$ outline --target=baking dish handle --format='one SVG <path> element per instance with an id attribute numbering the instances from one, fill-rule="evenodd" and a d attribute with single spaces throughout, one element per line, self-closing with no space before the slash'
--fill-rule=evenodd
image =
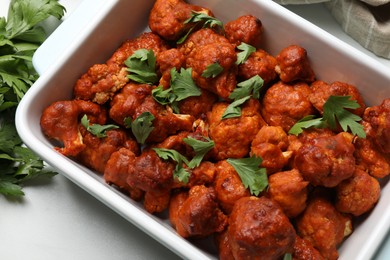
<path id="1" fill-rule="evenodd" d="M 76 37 L 86 26 L 91 19 L 101 10 L 101 7 L 107 0 L 83 0 L 75 10 L 67 17 L 61 21 L 49 21 L 48 27 L 56 28 L 35 52 L 33 56 L 33 66 L 40 76 L 60 57 Z"/>

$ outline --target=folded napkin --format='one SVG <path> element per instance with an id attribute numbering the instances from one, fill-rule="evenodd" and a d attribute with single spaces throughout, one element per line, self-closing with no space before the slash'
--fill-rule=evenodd
<path id="1" fill-rule="evenodd" d="M 274 0 L 282 5 L 293 4 L 307 4 L 323 2 L 328 9 L 345 32 L 367 49 L 379 56 L 390 59 L 390 0 L 308 0 Z"/>

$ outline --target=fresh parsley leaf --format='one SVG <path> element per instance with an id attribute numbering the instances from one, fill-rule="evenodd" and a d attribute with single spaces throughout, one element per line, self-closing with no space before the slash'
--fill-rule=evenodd
<path id="1" fill-rule="evenodd" d="M 155 100 L 159 103 L 163 105 L 167 105 L 171 104 L 176 101 L 177 96 L 173 93 L 172 92 L 172 88 L 169 88 L 164 90 L 163 86 L 158 86 L 152 90 L 152 95 Z"/>
<path id="2" fill-rule="evenodd" d="M 19 196 L 24 195 L 21 184 L 26 180 L 40 176 L 51 176 L 56 173 L 46 170 L 43 161 L 36 156 L 33 152 L 24 146 L 16 131 L 14 119 L 17 105 L 34 82 L 38 79 L 38 75 L 34 69 L 32 63 L 32 57 L 35 51 L 45 39 L 46 35 L 43 29 L 38 24 L 50 16 L 61 19 L 66 9 L 55 0 L 11 0 L 9 7 L 7 18 L 0 17 L 0 128 L 0 194 Z"/>
<path id="3" fill-rule="evenodd" d="M 245 103 L 245 102 L 251 98 L 251 96 L 247 96 L 233 102 L 227 107 L 222 116 L 222 119 L 225 119 L 237 117 L 241 116 L 241 110 L 240 106 Z"/>
<path id="4" fill-rule="evenodd" d="M 180 44 L 184 43 L 184 42 L 192 32 L 193 31 L 195 27 L 193 27 L 189 29 L 186 34 L 177 40 L 176 44 Z"/>
<path id="5" fill-rule="evenodd" d="M 298 135 L 302 133 L 304 129 L 307 129 L 311 127 L 319 128 L 323 128 L 326 127 L 322 118 L 315 118 L 315 116 L 313 115 L 310 115 L 306 116 L 300 120 L 295 124 L 291 127 L 288 133 L 291 134 L 298 136 Z"/>
<path id="6" fill-rule="evenodd" d="M 110 124 L 109 125 L 91 124 L 90 125 L 89 118 L 88 120 L 86 113 L 81 119 L 81 123 L 87 130 L 89 132 L 99 138 L 103 138 L 107 136 L 106 133 L 106 131 L 119 128 L 119 126 Z"/>
<path id="7" fill-rule="evenodd" d="M 238 83 L 237 86 L 229 96 L 230 99 L 235 100 L 241 99 L 248 96 L 252 95 L 254 99 L 255 97 L 257 100 L 260 96 L 260 91 L 263 86 L 264 82 L 264 81 L 260 76 L 256 75 L 245 81 Z"/>
<path id="8" fill-rule="evenodd" d="M 352 100 L 350 96 L 330 96 L 323 106 L 323 120 L 325 120 L 331 129 L 337 129 L 337 121 L 344 131 L 351 130 L 352 134 L 357 135 L 362 138 L 366 137 L 363 126 L 358 123 L 362 118 L 345 109 L 355 109 L 360 107 L 356 100 Z"/>
<path id="9" fill-rule="evenodd" d="M 180 101 L 189 97 L 194 96 L 199 96 L 201 95 L 201 91 L 197 86 L 193 80 L 192 77 L 192 69 L 190 68 L 185 69 L 183 68 L 180 69 L 180 72 L 177 71 L 176 68 L 172 68 L 174 69 L 171 69 L 171 84 L 172 92 L 177 96 L 175 100 Z"/>
<path id="10" fill-rule="evenodd" d="M 237 54 L 237 59 L 236 64 L 239 65 L 245 63 L 245 62 L 252 53 L 256 51 L 256 48 L 250 45 L 243 42 L 238 46 L 237 45 L 237 49 L 241 50 L 241 52 Z"/>
<path id="11" fill-rule="evenodd" d="M 299 121 L 289 130 L 289 134 L 299 135 L 303 130 L 311 127 L 320 128 L 328 128 L 332 130 L 337 129 L 337 121 L 344 131 L 351 130 L 352 134 L 356 135 L 361 138 L 366 138 L 366 134 L 362 125 L 358 122 L 362 119 L 358 116 L 345 109 L 347 108 L 354 109 L 361 107 L 356 100 L 350 100 L 351 96 L 330 96 L 325 103 L 323 107 L 323 118 L 314 118 L 314 116 L 310 115 L 303 118 Z"/>
<path id="12" fill-rule="evenodd" d="M 148 84 L 154 84 L 158 82 L 158 77 L 156 73 L 156 58 L 153 50 L 139 49 L 132 54 L 125 62 L 125 64 L 128 68 L 129 73 L 128 77 L 132 80 L 139 83 Z"/>
<path id="13" fill-rule="evenodd" d="M 153 148 L 153 149 L 157 154 L 160 157 L 165 160 L 171 159 L 176 162 L 183 162 L 188 165 L 189 163 L 189 162 L 186 157 L 182 155 L 178 152 L 176 150 L 163 148 Z"/>
<path id="14" fill-rule="evenodd" d="M 0 34 L 2 37 L 0 39 L 0 46 L 1 46 L 5 45 L 4 40 L 5 39 L 3 39 L 6 32 L 6 25 L 7 23 L 5 17 L 0 17 Z"/>
<path id="15" fill-rule="evenodd" d="M 210 28 L 215 29 L 218 31 L 223 31 L 223 23 L 219 20 L 204 13 L 200 12 L 192 11 L 190 18 L 189 18 L 183 23 L 186 24 L 193 23 L 194 25 L 190 28 L 186 34 L 177 41 L 177 45 L 183 43 L 194 29 L 196 27 L 200 24 L 203 24 L 203 28 Z"/>
<path id="16" fill-rule="evenodd" d="M 25 195 L 23 191 L 21 186 L 10 181 L 2 180 L 0 178 L 0 194 L 2 194 L 8 196 L 21 196 Z"/>
<path id="17" fill-rule="evenodd" d="M 131 125 L 133 121 L 131 117 L 125 117 L 123 121 L 125 128 L 130 129 L 131 129 L 132 125 Z"/>
<path id="18" fill-rule="evenodd" d="M 7 20 L 0 17 L 0 108 L 1 113 L 0 119 L 1 123 L 0 138 L 2 145 L 0 156 L 0 193 L 19 196 L 24 194 L 20 185 L 24 181 L 33 177 L 47 174 L 44 168 L 43 161 L 38 158 L 27 148 L 22 146 L 22 143 L 16 131 L 13 120 L 9 120 L 10 117 L 14 117 L 15 109 L 14 109 L 32 84 L 38 77 L 31 63 L 33 53 L 46 38 L 45 33 L 41 27 L 37 27 L 37 24 L 50 16 L 54 16 L 59 19 L 63 16 L 65 9 L 57 1 L 45 0 L 30 1 L 26 0 L 18 1 L 15 0 L 10 3 Z"/>
<path id="19" fill-rule="evenodd" d="M 18 179 L 28 180 L 37 177 L 36 173 L 39 172 L 39 175 L 48 175 L 50 176 L 56 174 L 56 173 L 46 169 L 44 169 L 44 162 L 36 155 L 31 150 L 26 147 L 17 146 L 14 148 L 15 160 L 18 164 L 18 168 L 14 176 Z"/>
<path id="20" fill-rule="evenodd" d="M 171 149 L 159 148 L 153 148 L 153 149 L 157 154 L 159 157 L 165 160 L 171 159 L 177 163 L 173 174 L 174 178 L 178 179 L 180 182 L 184 183 L 188 183 L 190 177 L 190 173 L 188 169 L 183 168 L 183 163 L 184 163 L 189 166 L 189 163 L 186 157 L 185 157 L 175 150 Z"/>
<path id="21" fill-rule="evenodd" d="M 65 10 L 63 6 L 59 4 L 57 0 L 12 0 L 9 7 L 7 19 L 6 30 L 6 38 L 11 39 L 19 39 L 26 40 L 32 42 L 43 42 L 44 39 L 41 38 L 41 34 L 40 27 L 34 27 L 39 23 L 47 19 L 48 17 L 53 16 L 58 19 L 61 19 L 64 14 Z M 38 39 L 38 41 L 34 40 Z"/>
<path id="22" fill-rule="evenodd" d="M 170 105 L 175 112 L 179 114 L 179 110 L 177 102 L 192 96 L 201 96 L 201 90 L 197 87 L 192 78 L 192 69 L 190 68 L 187 69 L 181 68 L 180 72 L 177 71 L 175 67 L 170 70 L 171 76 L 170 88 L 164 90 L 162 86 L 158 86 L 158 87 L 152 90 L 152 95 L 155 100 L 159 103 L 163 105 Z"/>
<path id="23" fill-rule="evenodd" d="M 22 141 L 17 133 L 13 120 L 8 120 L 4 118 L 0 119 L 0 144 L 1 142 L 0 151 L 1 151 L 7 154 L 12 154 L 14 150 L 15 146 L 18 146 L 22 144 Z"/>
<path id="24" fill-rule="evenodd" d="M 146 140 L 154 128 L 153 125 L 153 121 L 155 118 L 153 114 L 149 112 L 144 112 L 140 115 L 133 121 L 128 117 L 124 119 L 124 123 L 126 127 L 127 128 L 131 128 L 132 132 L 134 135 L 138 143 L 143 144 L 144 144 Z"/>
<path id="25" fill-rule="evenodd" d="M 195 152 L 195 155 L 188 165 L 191 169 L 199 166 L 204 156 L 213 148 L 215 144 L 214 141 L 210 140 L 209 138 L 205 138 L 205 140 L 200 140 L 190 137 L 186 138 L 182 140 L 187 144 L 192 147 Z"/>
<path id="26" fill-rule="evenodd" d="M 189 170 L 178 164 L 177 164 L 175 168 L 175 170 L 173 174 L 174 178 L 178 180 L 180 182 L 186 184 L 189 182 L 190 175 L 191 175 Z"/>
<path id="27" fill-rule="evenodd" d="M 212 64 L 211 64 L 207 66 L 205 70 L 202 72 L 201 76 L 205 78 L 214 78 L 220 74 L 223 70 L 223 67 L 217 62 Z"/>
<path id="28" fill-rule="evenodd" d="M 200 22 L 204 24 L 203 28 L 207 27 L 209 28 L 218 27 L 223 27 L 223 23 L 219 20 L 204 13 L 200 12 L 192 11 L 191 17 L 187 19 L 184 23 L 184 24 L 193 23 L 198 23 Z"/>
<path id="29" fill-rule="evenodd" d="M 14 125 L 13 118 L 8 118 L 7 116 L 0 119 L 0 142 L 5 145 L 0 147 L 0 194 L 18 196 L 24 195 L 22 190 L 21 183 L 34 178 L 45 175 L 51 176 L 57 173 L 44 169 L 45 166 L 42 160 L 26 147 L 22 146 L 22 142 L 17 133 Z"/>
<path id="30" fill-rule="evenodd" d="M 293 258 L 292 259 L 292 254 L 290 253 L 286 253 L 285 255 L 284 253 L 283 260 L 292 260 Z"/>
<path id="31" fill-rule="evenodd" d="M 174 178 L 176 178 L 181 182 L 188 183 L 190 175 L 189 169 L 192 169 L 199 166 L 203 158 L 207 153 L 211 149 L 214 147 L 214 142 L 206 137 L 204 141 L 202 140 L 198 140 L 191 137 L 182 139 L 185 143 L 192 147 L 195 152 L 195 155 L 190 162 L 185 156 L 184 156 L 175 150 L 171 149 L 159 148 L 152 148 L 157 154 L 160 157 L 165 160 L 171 159 L 177 163 L 174 173 Z M 183 164 L 187 165 L 188 168 L 184 168 Z"/>
<path id="32" fill-rule="evenodd" d="M 260 96 L 260 91 L 264 82 L 260 76 L 256 75 L 251 78 L 245 81 L 239 83 L 229 96 L 230 99 L 234 100 L 226 109 L 222 115 L 222 119 L 237 117 L 241 116 L 241 110 L 240 106 L 252 97 L 258 99 Z"/>
<path id="33" fill-rule="evenodd" d="M 13 92 L 9 91 L 7 92 L 8 96 L 6 97 L 11 101 L 18 103 L 22 98 L 29 88 L 38 77 L 37 73 L 31 68 L 32 66 L 31 62 L 23 58 L 17 57 L 15 52 L 9 55 L 0 56 L 0 78 L 2 81 L 2 86 L 9 88 Z"/>
<path id="34" fill-rule="evenodd" d="M 243 184 L 245 188 L 249 188 L 252 195 L 258 196 L 260 192 L 262 192 L 268 185 L 268 179 L 265 168 L 261 168 L 260 166 L 262 162 L 262 158 L 258 157 L 252 157 L 248 158 L 232 159 L 230 157 L 227 161 L 236 171 L 240 177 Z"/>

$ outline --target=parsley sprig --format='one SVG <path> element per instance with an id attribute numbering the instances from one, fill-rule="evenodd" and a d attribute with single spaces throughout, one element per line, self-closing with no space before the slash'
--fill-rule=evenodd
<path id="1" fill-rule="evenodd" d="M 134 52 L 125 62 L 125 64 L 128 68 L 129 73 L 128 78 L 136 82 L 146 84 L 154 84 L 158 82 L 158 77 L 156 71 L 156 57 L 153 51 L 154 50 L 140 49 Z"/>
<path id="2" fill-rule="evenodd" d="M 232 159 L 232 158 L 227 159 L 227 161 L 236 171 L 240 177 L 243 184 L 245 188 L 249 188 L 252 195 L 258 196 L 268 185 L 268 179 L 266 169 L 261 167 L 260 166 L 262 162 L 262 158 L 254 156 L 247 158 Z"/>
<path id="3" fill-rule="evenodd" d="M 138 116 L 135 120 L 132 120 L 131 117 L 127 117 L 124 119 L 124 123 L 126 128 L 130 128 L 138 143 L 143 144 L 144 144 L 146 140 L 154 129 L 153 125 L 153 121 L 155 118 L 153 114 L 149 112 L 143 112 L 142 114 Z"/>
<path id="4" fill-rule="evenodd" d="M 38 75 L 32 65 L 32 57 L 34 52 L 45 39 L 46 34 L 43 28 L 37 24 L 51 16 L 53 16 L 59 19 L 63 16 L 65 9 L 56 0 L 13 0 L 10 4 L 7 17 L 0 17 L 0 81 L 1 91 L 0 98 L 8 100 L 7 106 L 11 104 L 16 106 L 28 89 L 38 77 Z M 1 111 L 5 107 L 1 107 Z"/>
<path id="5" fill-rule="evenodd" d="M 186 24 L 191 23 L 203 23 L 203 27 L 206 28 L 206 27 L 210 28 L 219 27 L 223 27 L 223 23 L 219 20 L 214 17 L 212 17 L 202 12 L 200 12 L 192 11 L 191 16 L 191 17 L 187 19 L 184 23 Z"/>
<path id="6" fill-rule="evenodd" d="M 260 96 L 260 91 L 264 83 L 263 79 L 260 76 L 256 75 L 245 81 L 239 83 L 237 86 L 229 96 L 230 99 L 236 100 L 252 95 L 252 97 L 258 99 Z"/>
<path id="7" fill-rule="evenodd" d="M 185 69 L 181 68 L 179 73 L 176 68 L 172 68 L 170 72 L 171 75 L 170 88 L 164 90 L 162 86 L 158 86 L 158 87 L 152 90 L 152 95 L 157 102 L 163 105 L 171 105 L 173 110 L 177 113 L 180 113 L 178 108 L 177 103 L 178 102 L 192 96 L 200 96 L 202 92 L 192 79 L 192 69 L 190 68 Z"/>
<path id="8" fill-rule="evenodd" d="M 336 130 L 339 123 L 343 131 L 351 131 L 352 134 L 356 135 L 361 138 L 366 138 L 366 134 L 362 125 L 358 122 L 363 120 L 358 116 L 347 110 L 348 109 L 355 109 L 360 107 L 356 100 L 352 100 L 350 96 L 330 96 L 325 103 L 323 107 L 323 118 L 316 118 L 312 115 L 307 116 L 299 121 L 289 130 L 289 134 L 299 135 L 303 130 L 311 127 L 320 128 L 328 128 L 332 130 Z"/>
<path id="9" fill-rule="evenodd" d="M 237 54 L 237 59 L 236 64 L 239 65 L 245 63 L 245 62 L 249 57 L 252 53 L 256 51 L 256 48 L 250 45 L 243 42 L 238 46 L 237 45 L 237 49 L 241 50 L 242 51 Z"/>
<path id="10" fill-rule="evenodd" d="M 56 173 L 46 169 L 43 161 L 30 150 L 24 146 L 16 131 L 14 119 L 17 105 L 34 82 L 38 79 L 38 75 L 32 65 L 32 57 L 35 51 L 46 38 L 46 34 L 43 28 L 38 24 L 51 16 L 61 20 L 66 8 L 59 4 L 57 0 L 12 0 L 10 3 L 7 18 L 0 16 L 0 145 L 0 194 L 18 196 L 24 195 L 22 188 L 23 183 L 27 180 L 41 176 L 51 176 Z"/>
<path id="11" fill-rule="evenodd" d="M 171 149 L 159 148 L 152 148 L 157 154 L 160 157 L 165 160 L 171 159 L 177 163 L 173 174 L 175 179 L 183 183 L 188 183 L 190 177 L 190 173 L 189 169 L 192 169 L 198 167 L 206 154 L 214 147 L 214 142 L 208 138 L 204 137 L 204 140 L 200 140 L 190 137 L 188 137 L 183 139 L 184 142 L 193 148 L 195 155 L 190 161 L 184 156 L 175 150 Z M 184 163 L 188 167 L 186 168 L 184 167 Z"/>
<path id="12" fill-rule="evenodd" d="M 239 83 L 237 86 L 229 96 L 230 99 L 234 100 L 226 109 L 222 115 L 222 119 L 232 118 L 241 116 L 241 105 L 243 104 L 252 97 L 258 99 L 260 96 L 260 91 L 264 82 L 260 76 L 256 75 L 251 78 L 245 81 Z"/>
<path id="13" fill-rule="evenodd" d="M 223 31 L 223 23 L 219 20 L 204 13 L 200 12 L 192 11 L 190 18 L 188 18 L 185 22 L 184 20 L 184 24 L 188 24 L 192 23 L 193 25 L 184 36 L 180 38 L 177 42 L 177 44 L 180 44 L 184 42 L 191 33 L 199 24 L 203 24 L 202 27 L 205 28 L 212 28 L 217 30 L 218 31 Z"/>
<path id="14" fill-rule="evenodd" d="M 225 110 L 222 116 L 222 119 L 225 119 L 239 117 L 241 116 L 241 105 L 251 98 L 251 96 L 246 96 L 244 97 L 239 99 L 229 104 L 227 108 Z"/>
<path id="15" fill-rule="evenodd" d="M 86 114 L 84 114 L 84 115 L 81 119 L 81 123 L 87 130 L 89 132 L 99 138 L 103 138 L 107 136 L 106 133 L 109 130 L 115 129 L 119 128 L 119 126 L 111 124 L 107 125 L 94 124 L 90 124 L 90 122 Z"/>
<path id="16" fill-rule="evenodd" d="M 358 123 L 362 119 L 358 116 L 347 110 L 348 109 L 356 109 L 360 107 L 356 100 L 352 100 L 350 96 L 330 96 L 326 102 L 323 107 L 324 111 L 323 116 L 324 119 L 328 124 L 331 129 L 337 129 L 337 122 L 339 123 L 344 131 L 348 131 L 348 129 L 355 135 L 365 138 L 365 133 L 362 125 Z"/>
<path id="17" fill-rule="evenodd" d="M 171 159 L 177 163 L 175 169 L 172 176 L 180 182 L 184 183 L 188 183 L 190 177 L 190 173 L 188 169 L 184 168 L 183 163 L 187 165 L 189 164 L 189 162 L 186 157 L 182 155 L 178 152 L 176 150 L 163 148 L 154 148 L 152 149 L 156 152 L 159 157 L 165 160 Z"/>
<path id="18" fill-rule="evenodd" d="M 200 140 L 190 137 L 188 137 L 183 139 L 184 142 L 193 148 L 195 155 L 189 163 L 188 165 L 191 169 L 199 166 L 203 158 L 214 146 L 215 145 L 214 141 L 213 141 L 208 138 L 204 137 L 204 140 Z"/>
<path id="19" fill-rule="evenodd" d="M 29 149 L 23 146 L 22 141 L 18 135 L 15 127 L 13 113 L 2 113 L 2 117 L 0 120 L 0 144 L 1 142 L 0 151 L 0 194 L 6 195 L 19 196 L 24 195 L 21 185 L 28 180 L 43 176 L 54 176 L 56 173 L 45 168 L 44 162 Z"/>
<path id="20" fill-rule="evenodd" d="M 214 62 L 216 63 L 209 64 L 206 68 L 202 73 L 201 76 L 207 78 L 214 78 L 218 76 L 223 70 L 223 68 L 218 62 Z"/>
<path id="21" fill-rule="evenodd" d="M 290 134 L 298 135 L 302 133 L 304 129 L 307 129 L 312 127 L 319 128 L 326 128 L 326 125 L 324 120 L 322 119 L 324 118 L 317 118 L 313 115 L 307 115 L 301 119 L 295 124 L 293 125 L 289 131 L 289 135 Z"/>

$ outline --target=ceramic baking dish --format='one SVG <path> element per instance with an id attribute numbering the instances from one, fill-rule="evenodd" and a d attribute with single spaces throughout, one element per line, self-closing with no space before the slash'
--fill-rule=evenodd
<path id="1" fill-rule="evenodd" d="M 177 235 L 166 220 L 146 213 L 141 205 L 136 203 L 105 183 L 101 176 L 54 151 L 52 143 L 42 134 L 39 123 L 42 110 L 54 101 L 70 99 L 72 95 L 72 88 L 76 80 L 93 64 L 105 62 L 123 40 L 134 37 L 146 30 L 149 11 L 155 1 L 149 0 L 84 0 L 79 7 L 49 38 L 38 50 L 33 59 L 34 65 L 41 77 L 28 92 L 18 107 L 16 119 L 17 129 L 25 144 L 61 173 L 138 227 L 185 259 L 202 259 L 217 258 L 212 249 L 204 245 L 195 245 Z M 338 80 L 348 82 L 358 87 L 369 105 L 378 104 L 385 97 L 390 97 L 390 74 L 385 66 L 358 51 L 284 8 L 271 1 L 259 0 L 199 0 L 190 2 L 210 8 L 219 19 L 225 22 L 244 14 L 251 14 L 260 18 L 265 29 L 263 48 L 274 54 L 290 44 L 298 44 L 306 48 L 318 79 L 330 82 Z M 383 183 L 382 196 L 377 206 L 362 222 L 357 224 L 353 233 L 339 249 L 340 259 L 370 259 L 388 230 L 390 223 L 390 186 L 385 179 Z"/>

